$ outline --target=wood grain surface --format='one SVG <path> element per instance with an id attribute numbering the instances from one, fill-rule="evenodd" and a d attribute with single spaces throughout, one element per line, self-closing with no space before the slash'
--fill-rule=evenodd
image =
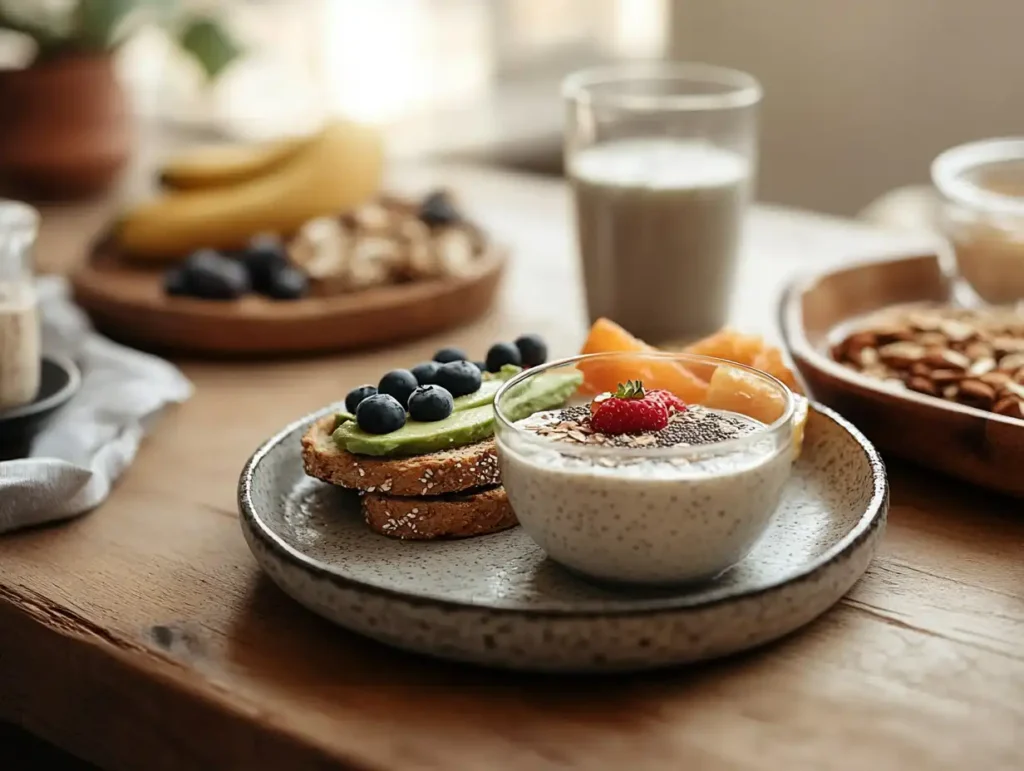
<path id="1" fill-rule="evenodd" d="M 236 522 L 235 487 L 239 470 L 254 448 L 287 421 L 342 396 L 349 385 L 375 378 L 385 367 L 418 361 L 443 342 L 482 352 L 490 342 L 527 330 L 545 333 L 557 355 L 577 349 L 585 326 L 562 186 L 492 173 L 453 168 L 442 173 L 514 247 L 509 273 L 494 311 L 474 325 L 435 339 L 359 355 L 256 364 L 183 363 L 198 390 L 191 401 L 165 415 L 106 505 L 72 524 L 0 538 L 0 715 L 107 769 L 416 769 L 587 770 L 769 769 L 1018 769 L 1024 767 L 1024 521 L 1018 504 L 905 466 L 893 467 L 890 524 L 881 555 L 847 599 L 799 635 L 748 655 L 709 665 L 641 676 L 580 679 L 502 674 L 405 655 L 336 629 L 292 603 L 258 572 Z M 777 291 L 798 270 L 886 251 L 922 247 L 845 222 L 764 208 L 751 217 L 735 319 L 743 328 L 770 328 Z M 88 222 L 101 223 L 100 206 L 92 213 L 49 215 L 41 254 L 45 265 L 64 266 Z M 412 183 L 438 172 L 409 170 L 400 179 Z"/>

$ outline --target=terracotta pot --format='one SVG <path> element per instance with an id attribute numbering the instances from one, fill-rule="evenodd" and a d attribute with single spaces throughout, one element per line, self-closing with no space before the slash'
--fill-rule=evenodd
<path id="1" fill-rule="evenodd" d="M 86 56 L 70 55 L 37 64 L 25 69 L 0 71 L 0 175 L 5 185 L 25 197 L 54 199 L 82 198 L 102 192 L 114 182 L 130 157 L 131 143 L 130 113 L 126 96 L 116 77 L 112 57 L 105 55 Z"/>

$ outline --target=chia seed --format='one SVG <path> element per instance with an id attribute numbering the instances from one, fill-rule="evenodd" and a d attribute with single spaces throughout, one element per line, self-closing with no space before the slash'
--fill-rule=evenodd
<path id="1" fill-rule="evenodd" d="M 535 420 L 522 421 L 521 427 L 553 440 L 576 444 L 593 444 L 615 447 L 658 447 L 662 448 L 705 445 L 749 435 L 763 428 L 763 424 L 746 416 L 709 410 L 700 406 L 690 406 L 685 411 L 672 414 L 666 427 L 658 431 L 635 434 L 607 435 L 594 432 L 590 424 L 590 411 L 588 406 L 575 406 L 536 416 Z"/>

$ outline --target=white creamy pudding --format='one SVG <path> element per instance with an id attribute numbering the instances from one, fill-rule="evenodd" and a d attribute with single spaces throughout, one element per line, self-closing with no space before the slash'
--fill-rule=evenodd
<path id="1" fill-rule="evenodd" d="M 791 469 L 792 434 L 788 424 L 771 431 L 765 424 L 740 414 L 692 406 L 672 416 L 668 426 L 660 431 L 634 435 L 600 435 L 590 429 L 587 406 L 538 413 L 497 435 L 502 481 L 521 525 L 552 559 L 582 573 L 608 581 L 661 584 L 688 582 L 711 578 L 740 562 L 764 533 L 777 507 Z"/>

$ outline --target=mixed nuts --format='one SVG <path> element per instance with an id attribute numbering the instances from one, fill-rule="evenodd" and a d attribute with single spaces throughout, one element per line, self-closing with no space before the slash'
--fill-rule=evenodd
<path id="1" fill-rule="evenodd" d="M 832 347 L 831 354 L 836 361 L 861 373 L 891 385 L 1024 420 L 1024 314 L 1008 308 L 963 309 L 944 306 L 916 305 L 889 309 L 872 317 Z"/>

